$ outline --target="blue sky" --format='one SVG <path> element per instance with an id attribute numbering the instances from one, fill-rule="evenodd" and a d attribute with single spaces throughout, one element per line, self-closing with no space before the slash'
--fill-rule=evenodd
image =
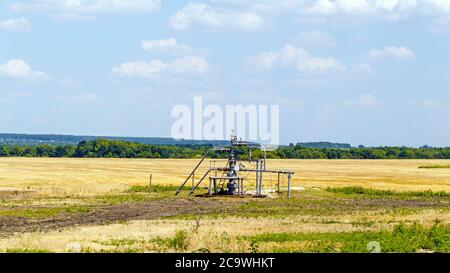
<path id="1" fill-rule="evenodd" d="M 450 146 L 450 71 L 450 0 L 317 0 L 257 0 L 253 1 L 221 0 L 200 1 L 114 0 L 44 0 L 38 1 L 8 0 L 0 2 L 0 132 L 133 136 L 169 136 L 173 119 L 170 114 L 172 107 L 178 104 L 192 105 L 194 96 L 203 96 L 205 103 L 224 104 L 280 104 L 280 137 L 282 143 L 324 140 L 369 145 Z"/>

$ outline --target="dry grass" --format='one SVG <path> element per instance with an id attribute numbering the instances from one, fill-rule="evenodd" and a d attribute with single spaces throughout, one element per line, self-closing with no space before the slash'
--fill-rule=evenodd
<path id="1" fill-rule="evenodd" d="M 13 237 L 0 239 L 0 251 L 6 251 L 10 249 L 37 249 L 55 252 L 62 252 L 71 251 L 67 247 L 74 243 L 80 244 L 83 251 L 137 251 L 141 252 L 150 251 L 181 251 L 183 250 L 162 247 L 154 242 L 157 237 L 169 238 L 174 236 L 177 230 L 183 229 L 187 231 L 186 248 L 182 251 L 193 252 L 205 247 L 214 252 L 250 252 L 249 242 L 237 239 L 243 235 L 252 235 L 268 233 L 299 233 L 320 232 L 324 233 L 333 232 L 374 231 L 389 228 L 399 222 L 409 223 L 416 222 L 426 226 L 431 226 L 436 219 L 446 223 L 450 223 L 450 211 L 425 210 L 420 212 L 400 216 L 392 212 L 381 211 L 363 212 L 357 212 L 343 216 L 304 216 L 298 215 L 284 219 L 260 218 L 239 218 L 231 217 L 216 219 L 202 219 L 200 227 L 197 232 L 193 232 L 195 223 L 189 220 L 143 220 L 99 226 L 76 227 L 63 230 L 43 233 L 36 232 L 23 234 Z M 369 220 L 377 223 L 373 225 L 366 225 L 354 224 Z M 267 246 L 262 246 L 262 251 Z"/>
<path id="2" fill-rule="evenodd" d="M 149 173 L 153 173 L 153 182 L 158 184 L 177 185 L 181 183 L 198 160 L 168 159 L 85 159 L 51 158 L 0 158 L 0 191 L 33 191 L 51 196 L 81 196 L 121 192 L 131 185 L 145 185 L 148 181 Z M 446 169 L 420 169 L 419 166 L 432 164 L 438 165 L 449 164 L 450 160 L 268 160 L 268 168 L 283 169 L 293 169 L 296 173 L 293 179 L 294 185 L 308 188 L 317 187 L 322 188 L 355 185 L 372 188 L 402 191 L 430 190 L 437 191 L 450 191 L 450 171 Z M 276 176 L 266 175 L 266 186 L 275 185 Z M 208 167 L 208 163 L 204 163 L 203 170 Z M 250 181 L 254 178 L 249 176 Z"/>
<path id="3" fill-rule="evenodd" d="M 13 249 L 22 250 L 42 250 L 58 252 L 65 252 L 79 245 L 82 251 L 185 251 L 190 252 L 205 248 L 211 251 L 245 252 L 252 251 L 248 241 L 239 240 L 240 236 L 270 233 L 289 233 L 374 231 L 391 228 L 399 222 L 408 223 L 416 222 L 430 227 L 436 219 L 445 224 L 450 224 L 450 213 L 449 209 L 427 208 L 419 210 L 411 210 L 404 213 L 388 209 L 359 210 L 346 214 L 293 214 L 283 218 L 267 216 L 242 218 L 227 216 L 202 219 L 199 230 L 186 238 L 186 248 L 177 249 L 161 245 L 156 238 L 172 238 L 178 230 L 192 231 L 195 225 L 193 220 L 179 219 L 151 220 L 142 220 L 98 226 L 81 226 L 47 232 L 31 232 L 0 239 L 0 252 Z M 130 185 L 147 185 L 149 173 L 153 173 L 153 183 L 168 185 L 177 185 L 182 182 L 189 171 L 196 164 L 197 160 L 158 159 L 102 159 L 0 158 L 0 197 L 20 199 L 30 198 L 34 200 L 33 192 L 48 197 L 58 197 L 54 202 L 67 204 L 81 204 L 77 197 L 89 196 L 89 200 L 95 200 L 96 195 L 124 192 Z M 277 169 L 293 169 L 296 173 L 293 180 L 293 185 L 308 188 L 318 188 L 352 186 L 399 191 L 416 191 L 429 190 L 450 192 L 450 173 L 448 169 L 425 169 L 417 167 L 425 165 L 449 165 L 450 160 L 269 160 L 267 167 Z M 261 251 L 269 250 L 275 247 L 301 249 L 308 248 L 308 242 L 294 242 L 276 243 L 266 242 L 259 247 Z M 275 176 L 266 175 L 266 187 L 275 185 Z"/>

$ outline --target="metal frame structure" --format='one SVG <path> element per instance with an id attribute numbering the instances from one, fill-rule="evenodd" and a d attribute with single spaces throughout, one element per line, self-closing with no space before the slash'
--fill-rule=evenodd
<path id="1" fill-rule="evenodd" d="M 215 175 L 209 176 L 209 180 L 208 195 L 220 194 L 227 195 L 242 195 L 246 194 L 244 187 L 244 177 L 240 176 L 240 173 L 255 173 L 255 196 L 260 197 L 265 196 L 262 194 L 263 178 L 263 173 L 276 173 L 278 177 L 278 193 L 281 193 L 280 188 L 280 177 L 283 175 L 287 177 L 288 185 L 287 189 L 288 197 L 291 197 L 291 178 L 295 173 L 290 170 L 278 170 L 266 168 L 266 149 L 264 145 L 257 143 L 238 140 L 236 136 L 232 136 L 230 145 L 211 149 L 207 151 L 185 180 L 177 191 L 175 195 L 178 195 L 183 189 L 189 180 L 192 179 L 192 187 L 188 195 L 194 194 L 193 193 L 211 172 Z M 215 167 L 215 161 L 211 161 L 208 169 L 196 183 L 195 180 L 195 173 L 207 157 L 212 151 L 219 152 L 223 152 L 228 154 L 226 167 Z M 247 147 L 249 153 L 247 158 L 243 159 L 238 159 L 238 149 L 241 147 Z M 256 148 L 263 150 L 263 158 L 253 159 L 251 151 Z M 254 168 L 246 168 L 244 163 L 256 164 Z M 211 162 L 214 162 L 214 166 L 212 166 Z M 218 173 L 223 173 L 219 177 Z"/>

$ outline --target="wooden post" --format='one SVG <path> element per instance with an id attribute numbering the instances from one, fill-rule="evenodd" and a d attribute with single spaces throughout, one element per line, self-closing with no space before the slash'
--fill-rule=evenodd
<path id="1" fill-rule="evenodd" d="M 149 193 L 151 193 L 152 181 L 152 173 L 150 173 L 149 180 Z"/>

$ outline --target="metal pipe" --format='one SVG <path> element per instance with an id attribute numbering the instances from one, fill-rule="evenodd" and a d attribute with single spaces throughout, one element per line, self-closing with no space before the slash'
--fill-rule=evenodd
<path id="1" fill-rule="evenodd" d="M 288 198 L 291 198 L 291 174 L 288 174 Z"/>

